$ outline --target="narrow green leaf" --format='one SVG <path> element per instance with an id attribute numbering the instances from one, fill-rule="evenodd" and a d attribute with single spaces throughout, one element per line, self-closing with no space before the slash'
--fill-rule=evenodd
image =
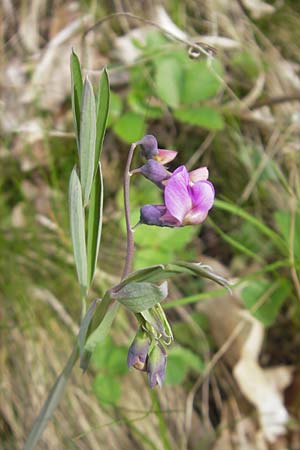
<path id="1" fill-rule="evenodd" d="M 83 85 L 81 70 L 80 63 L 78 58 L 73 48 L 70 59 L 71 79 L 71 94 L 73 117 L 74 125 L 76 132 L 76 138 L 78 150 L 79 150 L 80 123 L 80 109 L 82 93 Z"/>
<path id="2" fill-rule="evenodd" d="M 233 238 L 227 233 L 223 232 L 221 228 L 217 226 L 211 218 L 209 218 L 208 221 L 211 226 L 217 231 L 223 239 L 233 247 L 240 252 L 245 254 L 258 261 L 263 262 L 265 261 L 263 259 L 258 253 L 254 252 L 240 242 Z"/>
<path id="3" fill-rule="evenodd" d="M 95 299 L 90 305 L 81 323 L 79 332 L 78 337 L 79 350 L 80 354 L 80 358 L 82 358 L 84 350 L 84 347 L 89 328 L 95 312 L 98 302 L 99 304 L 99 299 Z"/>
<path id="4" fill-rule="evenodd" d="M 103 181 L 100 161 L 93 182 L 90 198 L 88 217 L 87 244 L 87 253 L 88 275 L 88 286 L 90 286 L 94 275 L 97 263 L 98 256 L 101 237 L 102 225 L 103 197 Z"/>
<path id="5" fill-rule="evenodd" d="M 228 202 L 220 200 L 215 200 L 214 206 L 221 210 L 226 211 L 230 213 L 238 216 L 250 223 L 254 225 L 259 231 L 269 238 L 278 249 L 284 254 L 288 253 L 288 248 L 285 241 L 281 238 L 280 234 L 277 233 L 256 218 L 252 215 L 248 214 L 244 209 Z"/>
<path id="6" fill-rule="evenodd" d="M 154 284 L 146 282 L 132 282 L 127 284 L 122 288 L 117 291 L 112 293 L 112 298 L 115 299 L 129 310 L 136 313 L 141 312 L 147 310 L 152 307 L 166 298 L 168 293 L 168 289 L 167 282 L 162 283 L 159 287 Z"/>
<path id="7" fill-rule="evenodd" d="M 81 186 L 75 165 L 72 171 L 69 186 L 69 208 L 70 220 L 71 236 L 78 279 L 83 293 L 84 294 L 86 293 L 87 285 L 87 261 L 86 252 L 84 211 L 82 201 L 82 193 Z"/>
<path id="8" fill-rule="evenodd" d="M 65 367 L 60 375 L 57 379 L 51 391 L 38 416 L 33 425 L 33 427 L 25 443 L 23 450 L 34 450 L 48 422 L 51 418 L 62 397 L 64 391 L 72 370 L 77 360 L 78 356 L 78 348 L 77 343 L 74 348 Z"/>
<path id="9" fill-rule="evenodd" d="M 267 327 L 271 325 L 276 319 L 284 302 L 287 298 L 291 290 L 291 285 L 287 279 L 281 278 L 275 281 L 264 280 L 266 279 L 252 281 L 247 284 L 242 291 L 241 296 L 242 300 L 251 313 Z"/>
<path id="10" fill-rule="evenodd" d="M 84 84 L 81 105 L 80 136 L 80 150 L 79 154 L 80 162 L 80 179 L 82 187 L 83 201 L 84 206 L 86 206 L 89 200 L 93 178 L 94 177 L 96 133 L 96 111 L 95 100 L 92 86 L 88 78 L 86 78 Z"/>
<path id="11" fill-rule="evenodd" d="M 130 282 L 151 281 L 149 280 L 153 281 L 153 276 L 155 279 L 155 276 L 162 273 L 164 269 L 164 265 L 160 264 L 161 265 L 156 265 L 147 267 L 136 271 L 129 274 L 127 278 L 125 278 L 119 286 L 121 287 L 124 286 Z"/>
<path id="12" fill-rule="evenodd" d="M 111 327 L 113 321 L 118 311 L 120 305 L 116 302 L 110 304 L 107 310 L 105 315 L 99 325 L 90 335 L 87 340 L 85 345 L 84 354 L 81 360 L 80 367 L 84 370 L 86 370 L 92 354 L 97 344 L 103 340 L 107 335 Z"/>
<path id="13" fill-rule="evenodd" d="M 185 109 L 176 110 L 174 114 L 176 118 L 182 122 L 192 125 L 198 126 L 209 129 L 215 130 L 224 129 L 224 121 L 222 115 L 216 110 L 210 107 L 206 106 L 201 106 L 201 107 Z"/>
<path id="14" fill-rule="evenodd" d="M 108 73 L 106 68 L 104 68 L 101 76 L 99 82 L 97 101 L 96 114 L 96 136 L 95 159 L 95 166 L 96 168 L 100 158 L 102 149 L 103 141 L 105 133 L 109 111 L 110 99 L 110 87 L 109 82 Z"/>
<path id="15" fill-rule="evenodd" d="M 224 287 L 228 288 L 228 283 L 226 279 L 219 275 L 215 272 L 208 266 L 204 264 L 200 263 L 195 263 L 183 262 L 179 261 L 171 264 L 159 265 L 153 266 L 143 269 L 137 271 L 132 273 L 120 283 L 119 288 L 123 288 L 125 286 L 129 283 L 136 282 L 134 283 L 146 281 L 150 282 L 156 282 L 162 280 L 167 279 L 177 274 L 183 273 L 193 275 L 199 276 L 210 279 L 214 281 Z"/>

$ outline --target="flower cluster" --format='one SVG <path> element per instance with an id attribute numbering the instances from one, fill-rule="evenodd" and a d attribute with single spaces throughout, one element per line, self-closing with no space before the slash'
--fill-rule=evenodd
<path id="1" fill-rule="evenodd" d="M 204 221 L 209 211 L 213 205 L 215 192 L 213 185 L 208 179 L 208 169 L 204 167 L 188 172 L 185 166 L 180 166 L 172 173 L 165 166 L 177 156 L 177 152 L 172 150 L 159 149 L 156 138 L 151 135 L 147 135 L 135 144 L 141 145 L 141 156 L 147 160 L 142 166 L 131 171 L 131 174 L 140 173 L 162 190 L 165 204 L 155 205 L 149 204 L 142 207 L 140 211 L 140 223 L 166 227 L 178 227 L 189 225 L 198 224 Z M 139 319 L 141 326 L 128 351 L 128 366 L 147 372 L 151 389 L 156 385 L 162 386 L 165 376 L 167 356 L 165 345 L 169 345 L 173 338 L 170 327 L 161 307 L 158 305 L 159 311 L 152 308 L 148 311 L 150 315 L 154 314 L 155 320 L 150 324 L 141 317 Z M 170 332 L 163 332 L 166 326 Z"/>
<path id="2" fill-rule="evenodd" d="M 165 377 L 166 361 L 167 355 L 163 346 L 156 342 L 151 343 L 148 333 L 147 333 L 140 328 L 129 349 L 127 362 L 129 367 L 134 367 L 139 370 L 147 372 L 149 384 L 151 388 L 155 387 L 157 385 L 162 386 Z"/>
<path id="3" fill-rule="evenodd" d="M 164 165 L 176 158 L 177 152 L 170 150 L 158 149 L 157 141 L 155 137 L 151 135 L 146 135 L 138 142 L 142 148 L 141 155 L 147 159 L 146 163 L 141 167 L 133 171 L 142 173 L 148 179 L 154 183 L 163 190 L 164 198 L 164 204 L 160 205 L 145 205 L 141 208 L 140 215 L 140 223 L 166 227 L 181 227 L 181 226 L 198 224 L 204 221 L 213 205 L 215 193 L 213 185 L 208 179 L 208 171 L 206 167 L 202 167 L 189 173 L 184 165 L 180 166 L 171 174 Z"/>

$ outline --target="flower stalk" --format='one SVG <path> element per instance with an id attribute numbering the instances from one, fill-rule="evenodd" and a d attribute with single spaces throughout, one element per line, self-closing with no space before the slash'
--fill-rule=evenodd
<path id="1" fill-rule="evenodd" d="M 122 280 L 129 274 L 132 268 L 133 259 L 134 253 L 134 243 L 133 232 L 131 227 L 130 214 L 130 182 L 131 174 L 130 169 L 134 152 L 137 145 L 136 143 L 133 143 L 130 148 L 125 169 L 123 189 L 124 189 L 124 200 L 125 218 L 126 224 L 127 242 L 126 257 L 122 274 Z"/>

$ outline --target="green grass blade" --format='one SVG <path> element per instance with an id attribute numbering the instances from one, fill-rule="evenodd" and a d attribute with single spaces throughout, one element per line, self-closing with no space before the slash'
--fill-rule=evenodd
<path id="1" fill-rule="evenodd" d="M 282 253 L 286 254 L 288 250 L 285 242 L 280 235 L 275 232 L 261 222 L 253 216 L 249 214 L 243 209 L 233 204 L 220 200 L 215 200 L 214 204 L 217 208 L 235 215 L 239 216 L 253 225 L 263 234 L 269 238 L 273 243 Z"/>
<path id="2" fill-rule="evenodd" d="M 51 418 L 62 397 L 64 391 L 72 370 L 77 360 L 78 356 L 78 348 L 77 343 L 74 348 L 65 367 L 60 375 L 57 379 L 51 391 L 38 416 L 34 423 L 33 427 L 25 443 L 23 450 L 33 450 L 36 446 L 48 422 Z"/>
<path id="3" fill-rule="evenodd" d="M 84 211 L 82 201 L 82 193 L 81 186 L 75 165 L 72 171 L 69 186 L 69 207 L 70 221 L 71 235 L 76 268 L 79 282 L 82 290 L 82 294 L 85 295 L 87 288 L 87 260 L 86 253 L 85 230 L 85 226 Z"/>
<path id="4" fill-rule="evenodd" d="M 79 150 L 80 123 L 80 108 L 82 95 L 83 85 L 81 69 L 79 60 L 74 50 L 72 50 L 70 61 L 71 79 L 71 94 L 73 117 L 74 125 L 76 132 L 76 138 L 78 150 Z"/>
<path id="5" fill-rule="evenodd" d="M 81 105 L 80 136 L 80 150 L 79 154 L 80 164 L 80 179 L 82 187 L 83 199 L 83 205 L 86 206 L 89 200 L 94 174 L 95 149 L 96 137 L 96 111 L 95 100 L 92 86 L 88 78 L 86 78 L 84 84 Z"/>
<path id="6" fill-rule="evenodd" d="M 96 112 L 97 110 L 96 135 L 96 139 L 95 162 L 95 166 L 96 168 L 100 158 L 107 122 L 109 112 L 110 96 L 110 89 L 108 73 L 105 67 L 100 78 L 99 83 L 97 101 L 97 105 Z"/>
<path id="7" fill-rule="evenodd" d="M 88 279 L 88 285 L 90 286 L 94 275 L 97 263 L 101 237 L 102 225 L 103 197 L 103 181 L 100 162 L 98 166 L 93 183 L 91 192 L 88 216 L 87 246 Z"/>
<path id="8" fill-rule="evenodd" d="M 235 239 L 230 236 L 226 233 L 222 231 L 220 227 L 218 227 L 209 217 L 208 222 L 216 231 L 222 238 L 225 241 L 234 248 L 238 251 L 260 262 L 264 262 L 263 258 L 259 255 L 251 250 Z"/>

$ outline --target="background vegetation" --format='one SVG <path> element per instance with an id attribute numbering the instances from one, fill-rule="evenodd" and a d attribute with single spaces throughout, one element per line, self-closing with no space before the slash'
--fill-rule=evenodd
<path id="1" fill-rule="evenodd" d="M 179 150 L 177 164 L 186 163 L 189 169 L 207 165 L 216 190 L 217 202 L 204 226 L 174 230 L 140 227 L 135 234 L 137 249 L 135 267 L 170 261 L 175 258 L 210 262 L 236 283 L 233 300 L 221 289 L 181 277 L 173 281 L 167 307 L 176 342 L 169 355 L 166 385 L 161 391 L 150 391 L 142 373 L 128 372 L 126 365 L 127 350 L 138 325 L 123 311 L 119 314 L 110 337 L 97 348 L 90 371 L 84 375 L 76 368 L 67 392 L 53 420 L 46 430 L 39 449 L 213 449 L 299 448 L 299 309 L 300 293 L 299 270 L 300 259 L 299 216 L 300 187 L 299 174 L 300 83 L 299 70 L 300 5 L 297 0 L 254 2 L 229 0 L 142 2 L 53 1 L 13 2 L 3 2 L 0 47 L 1 63 L 0 232 L 0 306 L 1 328 L 0 447 L 8 450 L 20 448 L 46 394 L 69 354 L 80 314 L 80 304 L 70 241 L 67 206 L 67 188 L 70 173 L 76 158 L 76 146 L 72 123 L 69 72 L 69 58 L 72 45 L 80 53 L 84 72 L 95 82 L 102 67 L 107 64 L 112 90 L 109 128 L 104 142 L 103 163 L 105 202 L 101 260 L 96 276 L 94 299 L 119 279 L 125 252 L 121 183 L 129 143 L 149 133 L 157 136 L 160 147 Z M 240 321 L 240 311 L 249 312 L 262 326 L 264 339 L 259 362 L 264 368 L 281 367 L 289 381 L 283 402 L 291 415 L 283 437 L 269 445 L 258 412 L 232 374 L 232 369 L 243 352 L 243 344 L 234 338 L 244 330 L 235 331 Z M 141 204 L 160 200 L 148 181 L 135 179 L 132 191 L 133 215 L 137 218 Z M 190 54 L 192 41 L 206 42 L 218 50 L 214 57 Z M 170 29 L 159 4 L 182 32 L 176 39 L 161 29 Z M 127 36 L 135 29 L 131 41 Z"/>

